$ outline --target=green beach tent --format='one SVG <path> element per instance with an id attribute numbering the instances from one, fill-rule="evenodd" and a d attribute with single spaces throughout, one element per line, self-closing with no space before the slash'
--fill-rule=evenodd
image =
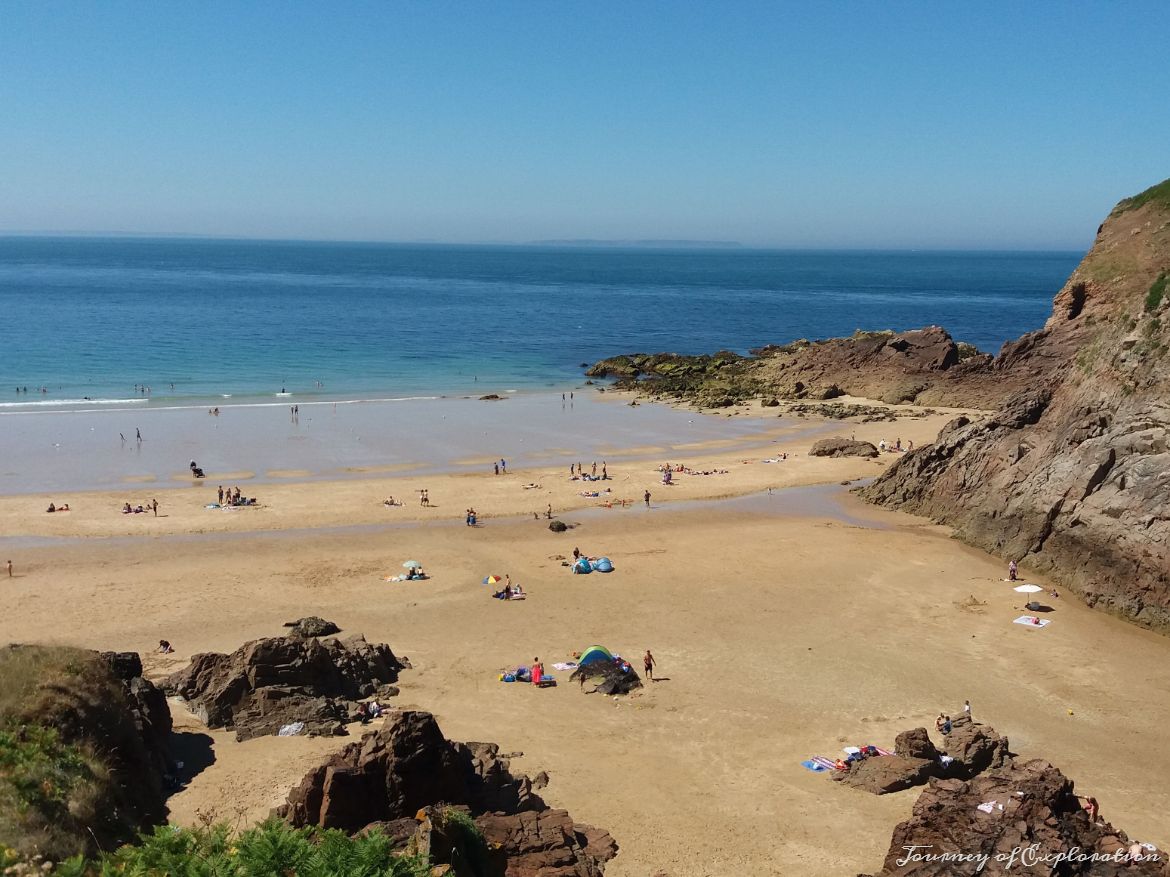
<path id="1" fill-rule="evenodd" d="M 582 652 L 581 656 L 578 660 L 578 666 L 584 666 L 593 663 L 603 661 L 613 661 L 613 656 L 604 646 L 592 645 Z"/>

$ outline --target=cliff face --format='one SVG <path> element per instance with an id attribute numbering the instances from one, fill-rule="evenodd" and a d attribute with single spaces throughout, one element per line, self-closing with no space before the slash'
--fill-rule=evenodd
<path id="1" fill-rule="evenodd" d="M 1055 298 L 1052 315 L 1042 329 L 1009 344 L 981 372 L 1012 391 L 996 413 L 985 419 L 953 422 L 935 442 L 906 455 L 861 494 L 873 502 L 921 514 L 954 527 L 963 540 L 1053 574 L 1090 603 L 1153 628 L 1170 631 L 1170 245 L 1170 180 L 1118 204 L 1099 230 L 1095 244 Z"/>

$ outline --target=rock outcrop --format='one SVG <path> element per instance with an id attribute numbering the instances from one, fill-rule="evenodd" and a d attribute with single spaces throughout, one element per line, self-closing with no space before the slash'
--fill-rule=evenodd
<path id="1" fill-rule="evenodd" d="M 1132 841 L 1125 833 L 1103 821 L 1094 822 L 1074 793 L 1073 782 L 1044 760 L 1010 761 L 969 781 L 933 778 L 919 796 L 910 818 L 895 828 L 883 869 L 874 877 L 954 877 L 981 875 L 1095 875 L 1099 877 L 1168 877 L 1167 856 Z"/>
<path id="2" fill-rule="evenodd" d="M 687 400 L 701 407 L 721 407 L 756 398 L 767 404 L 776 398 L 795 400 L 827 400 L 850 394 L 894 404 L 908 403 L 957 405 L 984 408 L 999 404 L 1009 388 L 987 375 L 991 357 L 955 340 L 942 328 L 933 326 L 907 332 L 859 332 L 850 337 L 815 341 L 802 340 L 788 345 L 758 348 L 747 358 L 725 351 L 711 355 L 633 354 L 604 359 L 587 370 L 586 375 L 616 378 L 618 387 L 636 389 L 657 396 Z"/>
<path id="3" fill-rule="evenodd" d="M 203 653 L 193 656 L 190 666 L 169 676 L 162 684 L 166 693 L 183 698 L 191 710 L 210 728 L 234 728 L 238 741 L 278 732 L 283 727 L 301 725 L 298 732 L 313 735 L 341 734 L 352 706 L 361 699 L 377 695 L 385 698 L 398 694 L 392 685 L 405 665 L 396 658 L 388 645 L 367 643 L 361 635 L 343 639 L 269 638 L 249 642 L 231 654 Z"/>
<path id="4" fill-rule="evenodd" d="M 1170 180 L 1119 204 L 1101 227 L 1093 247 L 1057 295 L 1051 317 L 1043 328 L 1007 345 L 985 371 L 991 379 L 1002 379 L 1010 394 L 990 417 L 954 420 L 932 444 L 905 455 L 861 495 L 874 502 L 920 514 L 951 526 L 964 541 L 1051 574 L 1091 604 L 1157 630 L 1170 629 L 1170 390 Z"/>
<path id="5" fill-rule="evenodd" d="M 355 832 L 376 827 L 414 849 L 429 852 L 436 863 L 447 863 L 453 843 L 447 810 L 469 813 L 490 849 L 497 848 L 502 854 L 497 862 L 487 855 L 482 877 L 599 877 L 604 863 L 616 853 L 616 845 L 608 833 L 574 823 L 565 811 L 549 809 L 535 793 L 528 778 L 514 776 L 495 744 L 451 742 L 444 737 L 431 714 L 418 711 L 392 712 L 383 725 L 334 755 L 302 780 L 275 813 L 296 826 L 317 826 Z"/>
<path id="6" fill-rule="evenodd" d="M 828 437 L 815 442 L 809 452 L 809 456 L 834 457 L 858 456 L 865 457 L 877 457 L 879 453 L 877 447 L 869 442 L 850 439 L 842 437 Z"/>

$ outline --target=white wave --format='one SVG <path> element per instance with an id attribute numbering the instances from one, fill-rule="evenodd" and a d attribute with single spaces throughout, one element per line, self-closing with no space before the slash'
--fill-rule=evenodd
<path id="1" fill-rule="evenodd" d="M 149 398 L 117 399 L 44 399 L 36 401 L 6 402 L 0 402 L 0 408 L 40 408 L 51 407 L 96 405 L 137 404 L 148 402 Z"/>

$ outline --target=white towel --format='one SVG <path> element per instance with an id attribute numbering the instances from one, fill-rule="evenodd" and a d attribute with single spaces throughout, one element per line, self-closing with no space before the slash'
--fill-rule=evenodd
<path id="1" fill-rule="evenodd" d="M 1023 625 L 1032 628 L 1041 628 L 1051 623 L 1049 619 L 1038 619 L 1034 616 L 1025 615 L 1014 620 L 1013 623 Z"/>

